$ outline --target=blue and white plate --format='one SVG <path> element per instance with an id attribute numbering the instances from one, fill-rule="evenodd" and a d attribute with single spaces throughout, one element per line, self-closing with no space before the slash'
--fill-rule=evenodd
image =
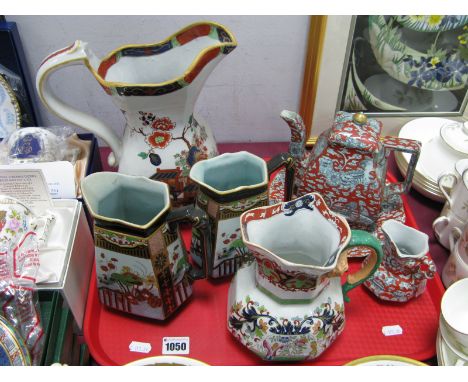
<path id="1" fill-rule="evenodd" d="M 31 366 L 31 359 L 26 346 L 22 338 L 15 329 L 4 317 L 0 315 L 0 366 Z"/>
<path id="2" fill-rule="evenodd" d="M 4 78 L 0 74 L 0 139 L 9 136 L 12 132 L 20 127 L 20 110 L 19 105 L 16 99 L 14 92 Z"/>

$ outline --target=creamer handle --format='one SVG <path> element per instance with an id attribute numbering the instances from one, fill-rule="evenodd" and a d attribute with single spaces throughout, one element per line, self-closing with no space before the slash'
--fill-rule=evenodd
<path id="1" fill-rule="evenodd" d="M 80 111 L 65 103 L 58 97 L 54 93 L 49 84 L 49 76 L 59 68 L 66 66 L 81 64 L 91 67 L 90 58 L 97 60 L 94 56 L 87 48 L 87 43 L 78 40 L 73 45 L 50 54 L 42 63 L 36 75 L 36 87 L 40 98 L 44 105 L 52 112 L 62 119 L 89 131 L 103 139 L 109 145 L 113 152 L 108 159 L 109 165 L 114 166 L 118 164 L 121 154 L 121 140 L 111 128 L 98 119 L 90 115 Z"/>

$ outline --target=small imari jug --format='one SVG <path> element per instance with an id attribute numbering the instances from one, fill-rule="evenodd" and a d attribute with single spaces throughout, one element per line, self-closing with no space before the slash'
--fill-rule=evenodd
<path id="1" fill-rule="evenodd" d="M 382 228 L 385 237 L 384 246 L 384 258 L 381 264 L 372 277 L 365 281 L 364 285 L 370 290 L 379 298 L 386 301 L 405 302 L 420 295 L 425 291 L 427 280 L 433 278 L 436 271 L 434 264 L 428 253 L 428 237 L 426 234 L 395 220 L 389 220 L 383 223 Z"/>
<path id="2" fill-rule="evenodd" d="M 230 286 L 228 301 L 228 330 L 248 349 L 263 359 L 276 361 L 311 360 L 321 355 L 335 340 L 343 330 L 345 322 L 344 301 L 349 301 L 347 293 L 373 274 L 381 262 L 382 250 L 379 241 L 369 233 L 350 229 L 345 219 L 329 210 L 321 196 L 315 192 L 292 201 L 253 209 L 241 215 L 241 231 L 244 242 L 255 257 L 255 262 L 238 270 Z M 347 269 L 347 248 L 365 246 L 373 249 L 365 268 L 348 276 L 346 281 L 342 286 L 340 277 Z"/>

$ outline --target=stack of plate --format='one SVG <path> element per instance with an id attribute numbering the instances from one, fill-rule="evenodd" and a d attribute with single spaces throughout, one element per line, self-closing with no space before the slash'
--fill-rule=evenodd
<path id="1" fill-rule="evenodd" d="M 441 312 L 437 337 L 436 347 L 438 364 L 442 366 L 468 366 L 468 300 L 466 297 L 468 293 L 468 279 L 462 279 L 451 285 L 446 291 L 442 298 L 441 305 Z"/>
<path id="2" fill-rule="evenodd" d="M 437 180 L 441 174 L 455 171 L 455 163 L 459 160 L 468 157 L 468 155 L 451 147 L 441 136 L 441 128 L 450 126 L 457 122 L 455 120 L 433 117 L 414 119 L 403 126 L 399 133 L 399 137 L 417 140 L 421 142 L 422 146 L 421 152 L 413 179 L 413 187 L 420 193 L 433 200 L 441 202 L 446 201 L 437 184 Z M 410 154 L 400 152 L 396 152 L 395 157 L 397 165 L 402 174 L 405 176 L 410 158 Z"/>

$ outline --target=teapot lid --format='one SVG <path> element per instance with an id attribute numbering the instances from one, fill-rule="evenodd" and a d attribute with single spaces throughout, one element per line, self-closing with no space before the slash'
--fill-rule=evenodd
<path id="1" fill-rule="evenodd" d="M 375 152 L 379 150 L 379 140 L 382 127 L 381 122 L 375 119 L 367 118 L 367 116 L 362 113 L 351 113 L 340 111 L 336 113 L 334 122 L 328 140 L 330 144 L 335 144 L 349 148 L 352 148 L 364 151 Z"/>

